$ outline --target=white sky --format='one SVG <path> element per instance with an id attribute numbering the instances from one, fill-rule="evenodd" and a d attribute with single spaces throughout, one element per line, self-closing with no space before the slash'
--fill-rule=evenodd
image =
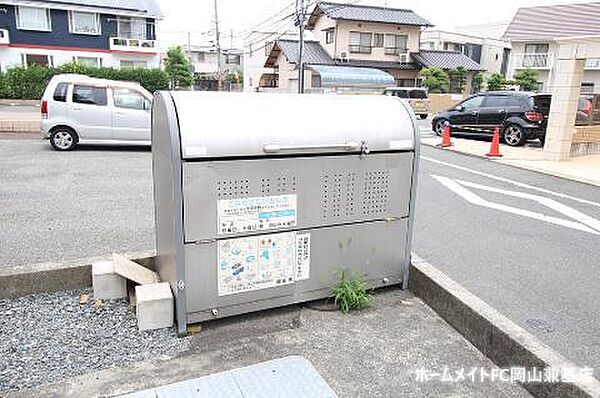
<path id="1" fill-rule="evenodd" d="M 451 29 L 456 26 L 485 24 L 510 21 L 518 7 L 561 4 L 586 1 L 552 0 L 361 0 L 358 4 L 386 6 L 411 9 L 441 29 Z M 158 28 L 159 37 L 164 47 L 175 43 L 186 44 L 188 33 L 190 31 L 192 44 L 211 45 L 210 40 L 214 39 L 214 33 L 204 33 L 214 28 L 214 0 L 158 0 L 164 17 Z M 230 48 L 232 29 L 234 35 L 233 46 L 240 46 L 243 41 L 244 30 L 252 27 L 275 14 L 291 4 L 293 0 L 218 0 L 218 6 L 222 48 Z M 286 13 L 280 14 L 279 19 L 293 11 L 293 6 Z M 268 23 L 260 28 L 269 28 L 272 23 Z M 288 24 L 279 31 L 293 27 Z M 316 0 L 304 0 L 310 4 Z"/>

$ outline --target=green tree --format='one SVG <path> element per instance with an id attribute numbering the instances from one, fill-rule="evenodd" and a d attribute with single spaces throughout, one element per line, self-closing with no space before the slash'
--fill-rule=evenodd
<path id="1" fill-rule="evenodd" d="M 484 81 L 484 77 L 482 73 L 480 72 L 476 74 L 475 74 L 472 79 L 472 93 L 476 93 L 482 90 Z"/>
<path id="2" fill-rule="evenodd" d="M 165 70 L 171 82 L 171 87 L 174 89 L 188 87 L 193 83 L 193 75 L 190 70 L 191 63 L 180 46 L 179 46 L 168 49 L 167 58 L 165 62 Z"/>
<path id="3" fill-rule="evenodd" d="M 538 89 L 538 79 L 539 73 L 535 70 L 530 69 L 526 69 L 518 72 L 514 75 L 514 80 L 517 85 L 519 85 L 521 90 L 528 91 L 534 91 Z"/>
<path id="4" fill-rule="evenodd" d="M 449 76 L 450 82 L 450 92 L 454 93 L 463 94 L 466 84 L 466 79 L 468 71 L 465 67 L 459 66 L 458 68 L 452 69 L 447 72 Z"/>
<path id="5" fill-rule="evenodd" d="M 450 83 L 449 77 L 447 72 L 441 68 L 437 67 L 429 67 L 421 70 L 420 75 L 423 79 L 422 81 L 422 85 L 427 88 L 429 92 L 434 93 L 443 93 L 448 91 Z"/>
<path id="6" fill-rule="evenodd" d="M 494 91 L 503 90 L 507 84 L 507 82 L 503 75 L 499 73 L 493 73 L 487 80 L 487 89 L 490 91 Z"/>

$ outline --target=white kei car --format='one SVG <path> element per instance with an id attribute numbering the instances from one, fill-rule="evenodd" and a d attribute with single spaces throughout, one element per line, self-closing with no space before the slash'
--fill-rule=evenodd
<path id="1" fill-rule="evenodd" d="M 42 137 L 49 140 L 53 148 L 61 151 L 72 150 L 79 144 L 122 145 L 151 145 L 150 133 L 152 94 L 136 83 L 92 78 L 82 75 L 64 74 L 54 76 L 46 87 L 41 104 L 41 131 Z"/>

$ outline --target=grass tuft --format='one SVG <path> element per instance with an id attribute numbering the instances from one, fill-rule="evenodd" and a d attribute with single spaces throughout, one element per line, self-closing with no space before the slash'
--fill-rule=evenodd
<path id="1" fill-rule="evenodd" d="M 360 276 L 353 275 L 347 270 L 343 269 L 339 271 L 339 280 L 332 290 L 335 305 L 344 313 L 348 313 L 350 311 L 362 309 L 370 305 L 372 300 L 372 294 L 367 290 L 367 286 Z"/>

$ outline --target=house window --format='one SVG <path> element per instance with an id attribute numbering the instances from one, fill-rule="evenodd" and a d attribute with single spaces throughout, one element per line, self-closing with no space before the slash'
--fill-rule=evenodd
<path id="1" fill-rule="evenodd" d="M 546 67 L 548 64 L 548 56 L 549 44 L 545 43 L 541 44 L 525 44 L 525 53 L 523 57 L 522 66 L 527 68 L 532 67 Z"/>
<path id="2" fill-rule="evenodd" d="M 120 68 L 125 69 L 129 69 L 146 68 L 147 66 L 147 62 L 145 61 L 131 60 L 121 60 L 120 63 Z"/>
<path id="3" fill-rule="evenodd" d="M 384 46 L 384 34 L 376 33 L 375 32 L 374 37 L 373 47 L 377 47 L 379 48 Z"/>
<path id="4" fill-rule="evenodd" d="M 78 57 L 73 57 L 74 62 L 79 64 L 81 65 L 95 67 L 101 67 L 102 65 L 102 59 L 97 57 L 84 57 L 76 56 Z"/>
<path id="5" fill-rule="evenodd" d="M 581 93 L 590 93 L 590 94 L 594 92 L 594 83 L 592 82 L 582 82 L 581 85 Z"/>
<path id="6" fill-rule="evenodd" d="M 147 27 L 146 20 L 142 18 L 119 17 L 117 20 L 117 33 L 118 37 L 122 38 L 139 39 L 147 39 Z"/>
<path id="7" fill-rule="evenodd" d="M 386 34 L 385 37 L 385 54 L 390 55 L 398 55 L 407 51 L 407 45 L 408 35 L 400 35 Z"/>
<path id="8" fill-rule="evenodd" d="M 240 65 L 241 62 L 240 55 L 236 54 L 228 54 L 226 57 L 226 62 L 227 64 L 231 64 Z"/>
<path id="9" fill-rule="evenodd" d="M 106 88 L 102 87 L 97 87 L 82 85 L 74 85 L 73 90 L 72 100 L 74 103 L 78 103 L 94 105 L 105 106 L 107 105 L 107 95 Z"/>
<path id="10" fill-rule="evenodd" d="M 333 43 L 334 39 L 334 28 L 329 28 L 325 30 L 325 43 L 328 44 L 329 44 Z"/>
<path id="11" fill-rule="evenodd" d="M 100 21 L 99 14 L 95 13 L 74 11 L 69 11 L 69 32 L 77 34 L 100 35 Z"/>
<path id="12" fill-rule="evenodd" d="M 33 66 L 46 66 L 44 67 L 52 66 L 51 57 L 47 55 L 41 54 L 24 54 L 23 58 L 24 62 L 24 66 L 28 67 Z"/>
<path id="13" fill-rule="evenodd" d="M 19 6 L 16 9 L 16 21 L 18 29 L 27 30 L 51 31 L 50 13 L 49 9 L 43 8 Z"/>
<path id="14" fill-rule="evenodd" d="M 358 32 L 350 32 L 350 42 L 349 49 L 350 53 L 354 53 L 371 54 L 371 45 L 372 33 Z"/>

